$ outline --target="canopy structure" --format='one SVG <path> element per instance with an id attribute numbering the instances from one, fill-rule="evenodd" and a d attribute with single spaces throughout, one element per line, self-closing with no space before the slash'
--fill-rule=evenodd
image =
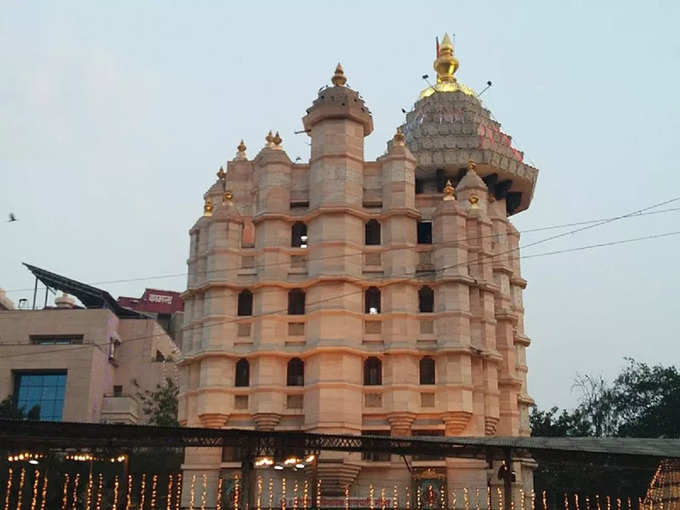
<path id="1" fill-rule="evenodd" d="M 0 419 L 0 444 L 8 448 L 66 449 L 156 447 L 238 447 L 251 456 L 271 455 L 275 452 L 290 449 L 310 451 L 383 452 L 399 455 L 427 455 L 505 460 L 509 453 L 513 458 L 533 456 L 558 461 L 588 462 L 593 461 L 643 467 L 655 467 L 662 458 L 680 458 L 680 439 L 540 437 L 453 437 L 344 435 L 281 431 L 261 431 L 238 429 L 218 429 L 107 424 L 21 421 Z"/>
<path id="2" fill-rule="evenodd" d="M 77 298 L 88 308 L 103 308 L 108 309 L 115 313 L 119 318 L 149 318 L 145 315 L 123 307 L 107 292 L 98 288 L 37 267 L 26 263 L 24 264 L 33 274 L 36 278 L 36 292 L 37 290 L 37 280 L 41 281 L 47 288 L 60 290 Z M 34 308 L 35 306 L 35 291 L 34 293 Z"/>

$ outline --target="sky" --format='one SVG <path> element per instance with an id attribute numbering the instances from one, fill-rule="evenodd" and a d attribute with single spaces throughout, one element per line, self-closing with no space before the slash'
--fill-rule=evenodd
<path id="1" fill-rule="evenodd" d="M 425 85 L 422 74 L 433 75 L 434 39 L 447 31 L 454 34 L 459 80 L 479 92 L 490 79 L 494 84 L 481 98 L 530 163 L 541 169 L 532 206 L 512 219 L 520 231 L 594 219 L 618 217 L 678 198 L 651 210 L 663 212 L 613 221 L 524 249 L 526 255 L 680 231 L 680 200 L 680 161 L 677 138 L 680 131 L 680 36 L 680 4 L 674 1 L 526 2 L 445 1 L 435 2 L 228 2 L 206 1 L 178 2 L 0 1 L 0 220 L 12 211 L 19 221 L 0 223 L 0 285 L 14 301 L 32 297 L 33 276 L 20 264 L 26 262 L 106 289 L 113 295 L 141 296 L 145 287 L 184 290 L 185 276 L 150 278 L 185 273 L 189 242 L 188 230 L 202 212 L 202 196 L 243 137 L 251 158 L 262 148 L 267 130 L 279 130 L 290 159 L 309 157 L 306 136 L 294 134 L 320 86 L 327 85 L 338 60 L 343 63 L 349 86 L 361 92 L 373 114 L 375 130 L 366 140 L 366 159 L 378 157 Z M 677 364 L 680 356 L 679 235 L 522 260 L 527 333 L 533 342 L 528 350 L 529 392 L 541 408 L 575 406 L 579 396 L 572 386 L 579 373 L 614 378 L 629 356 L 648 363 Z M 521 246 L 575 229 L 523 232 Z M 130 282 L 100 283 L 139 278 Z"/>

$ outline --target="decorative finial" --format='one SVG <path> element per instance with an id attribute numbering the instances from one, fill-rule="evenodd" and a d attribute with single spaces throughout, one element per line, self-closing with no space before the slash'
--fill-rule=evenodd
<path id="1" fill-rule="evenodd" d="M 212 202 L 208 199 L 206 199 L 204 205 L 204 216 L 212 216 L 213 210 L 213 206 Z"/>
<path id="2" fill-rule="evenodd" d="M 344 74 L 344 71 L 340 63 L 338 63 L 335 70 L 335 73 L 331 80 L 334 86 L 344 86 L 347 80 Z"/>
<path id="3" fill-rule="evenodd" d="M 401 128 L 397 128 L 396 132 L 393 138 L 394 144 L 394 145 L 399 146 L 405 146 L 405 136 L 401 130 Z"/>
<path id="4" fill-rule="evenodd" d="M 216 174 L 219 180 L 221 181 L 225 179 L 226 173 L 223 168 L 222 166 L 221 166 Z"/>
<path id="5" fill-rule="evenodd" d="M 233 206 L 232 200 L 233 198 L 233 192 L 230 190 L 226 190 L 223 196 L 223 205 Z"/>
<path id="6" fill-rule="evenodd" d="M 246 152 L 246 145 L 245 145 L 243 140 L 242 139 L 237 147 L 236 161 L 237 160 L 245 160 L 247 159 Z"/>
<path id="7" fill-rule="evenodd" d="M 280 136 L 278 131 L 277 131 L 273 139 L 274 147 L 276 149 L 282 149 L 282 147 L 280 146 L 282 142 L 282 138 Z"/>
<path id="8" fill-rule="evenodd" d="M 448 83 L 456 81 L 454 75 L 459 66 L 459 62 L 454 55 L 454 48 L 448 33 L 445 33 L 442 41 L 438 49 L 438 54 L 433 66 L 437 74 L 437 83 Z"/>
<path id="9" fill-rule="evenodd" d="M 273 146 L 274 136 L 273 136 L 271 131 L 270 130 L 265 138 L 266 142 L 266 143 L 265 147 L 270 148 L 274 147 Z"/>
<path id="10" fill-rule="evenodd" d="M 455 189 L 452 184 L 450 180 L 447 180 L 446 184 L 443 189 L 444 194 L 443 199 L 445 201 L 450 201 L 455 200 L 455 196 L 454 195 Z"/>
<path id="11" fill-rule="evenodd" d="M 477 166 L 475 162 L 474 161 L 470 159 L 467 164 L 467 170 L 470 171 L 475 171 Z"/>
<path id="12" fill-rule="evenodd" d="M 479 198 L 477 195 L 471 195 L 468 199 L 471 209 L 479 209 L 479 204 L 478 206 Z"/>

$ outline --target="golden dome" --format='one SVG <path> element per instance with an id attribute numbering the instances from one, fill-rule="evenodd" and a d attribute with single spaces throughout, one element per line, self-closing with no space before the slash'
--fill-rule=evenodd
<path id="1" fill-rule="evenodd" d="M 459 66 L 459 62 L 454 53 L 454 48 L 448 33 L 445 33 L 441 43 L 438 47 L 437 57 L 432 65 L 437 73 L 436 84 L 423 90 L 420 94 L 419 99 L 427 97 L 437 92 L 454 92 L 459 91 L 472 96 L 476 96 L 476 93 L 471 89 L 463 84 L 458 82 L 454 76 Z"/>

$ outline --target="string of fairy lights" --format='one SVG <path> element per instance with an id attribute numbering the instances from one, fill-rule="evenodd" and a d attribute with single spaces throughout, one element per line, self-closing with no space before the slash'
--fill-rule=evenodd
<path id="1" fill-rule="evenodd" d="M 159 502 L 163 501 L 165 510 L 179 510 L 181 506 L 182 474 L 169 474 L 165 491 L 161 491 L 161 478 L 159 474 L 143 473 L 138 476 L 139 484 L 134 483 L 135 476 L 128 475 L 125 499 L 120 498 L 120 478 L 117 474 L 112 480 L 112 493 L 109 498 L 104 489 L 108 486 L 103 472 L 89 474 L 83 500 L 79 491 L 80 474 L 64 473 L 62 487 L 50 486 L 47 471 L 23 467 L 19 470 L 10 465 L 5 489 L 3 510 L 45 510 L 48 504 L 49 488 L 53 487 L 55 498 L 60 494 L 61 510 L 73 509 L 78 510 L 82 501 L 86 510 L 157 510 Z M 645 498 L 619 497 L 573 493 L 564 493 L 550 500 L 546 491 L 538 493 L 520 488 L 516 499 L 505 501 L 503 492 L 500 487 L 446 489 L 445 485 L 438 485 L 429 480 L 427 485 L 416 484 L 414 510 L 456 509 L 460 500 L 464 510 L 599 510 L 664 510 L 663 502 L 677 499 L 680 481 L 680 469 L 661 469 L 663 462 L 655 473 Z M 233 475 L 231 484 L 225 484 L 226 477 L 220 475 L 217 480 L 217 494 L 211 500 L 207 477 L 204 472 L 198 477 L 193 473 L 185 507 L 192 510 L 249 508 L 242 502 L 241 481 L 238 473 Z M 310 501 L 308 494 L 310 484 L 308 479 L 282 477 L 279 481 L 279 505 L 272 504 L 276 494 L 274 478 L 270 477 L 266 484 L 263 476 L 259 474 L 256 480 L 255 506 L 257 510 L 262 510 L 265 500 L 268 509 L 293 510 L 308 510 Z M 367 505 L 370 510 L 411 509 L 411 494 L 408 484 L 401 490 L 396 482 L 392 488 L 390 502 L 388 486 L 377 487 L 371 482 L 364 500 L 359 493 L 352 497 L 350 487 L 345 485 L 342 506 L 346 510 Z M 324 508 L 320 479 L 315 482 L 315 508 Z M 231 487 L 231 499 L 224 500 L 225 489 Z M 400 492 L 404 498 L 400 502 Z"/>

